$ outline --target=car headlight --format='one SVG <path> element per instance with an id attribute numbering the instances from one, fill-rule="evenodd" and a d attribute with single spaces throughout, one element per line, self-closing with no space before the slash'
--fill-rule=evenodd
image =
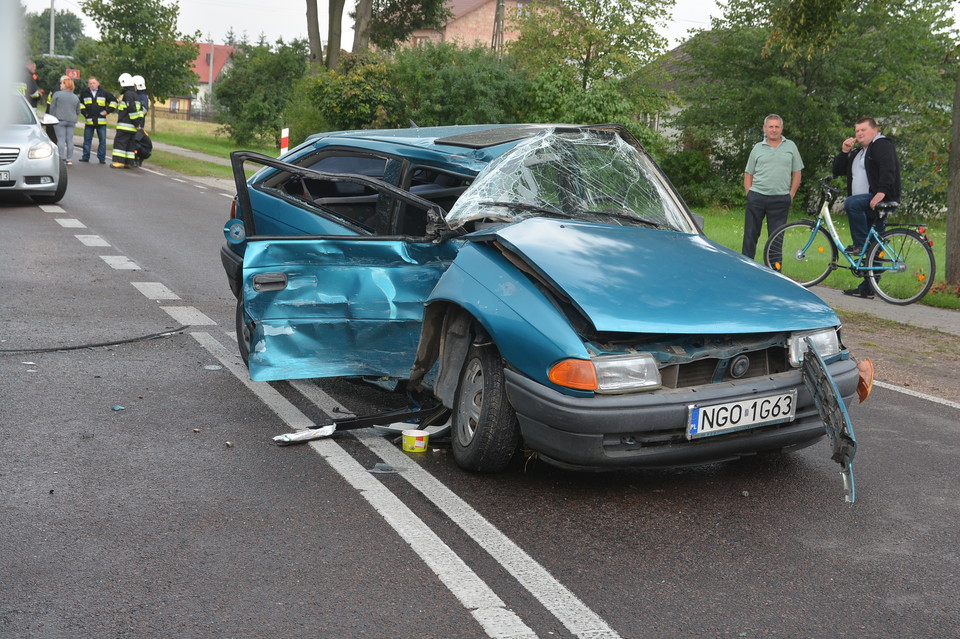
<path id="1" fill-rule="evenodd" d="M 54 146 L 52 144 L 44 142 L 33 147 L 28 151 L 28 159 L 43 159 L 51 156 L 54 150 Z"/>
<path id="2" fill-rule="evenodd" d="M 840 342 L 836 328 L 830 328 L 821 330 L 792 333 L 789 339 L 789 362 L 792 367 L 799 367 L 803 358 L 803 354 L 807 349 L 805 338 L 810 338 L 818 353 L 825 359 L 840 353 Z"/>
<path id="3" fill-rule="evenodd" d="M 662 382 L 656 360 L 648 353 L 626 355 L 602 356 L 591 360 L 569 359 L 557 363 L 549 371 L 548 378 L 557 385 L 580 390 L 589 390 L 601 393 L 622 393 L 659 388 Z"/>

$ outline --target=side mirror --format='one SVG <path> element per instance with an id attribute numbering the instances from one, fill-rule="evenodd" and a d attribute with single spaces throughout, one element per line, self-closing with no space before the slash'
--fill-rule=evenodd
<path id="1" fill-rule="evenodd" d="M 50 125 L 54 125 L 58 123 L 59 119 L 47 113 L 45 113 L 40 119 L 40 123 L 45 126 Z"/>

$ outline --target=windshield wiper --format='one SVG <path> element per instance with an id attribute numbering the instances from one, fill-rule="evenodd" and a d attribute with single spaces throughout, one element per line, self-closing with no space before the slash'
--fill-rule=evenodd
<path id="1" fill-rule="evenodd" d="M 623 212 L 631 209 L 602 209 L 600 210 L 584 210 L 583 214 L 595 215 L 619 218 L 648 225 L 658 229 L 671 229 L 672 227 L 665 225 L 661 222 L 654 221 L 637 215 L 631 211 L 630 214 Z"/>
<path id="2" fill-rule="evenodd" d="M 520 202 L 506 202 L 482 201 L 477 204 L 484 206 L 492 206 L 497 207 L 512 208 L 520 210 L 559 216 L 568 219 L 573 219 L 573 216 L 557 209 L 547 208 Z"/>

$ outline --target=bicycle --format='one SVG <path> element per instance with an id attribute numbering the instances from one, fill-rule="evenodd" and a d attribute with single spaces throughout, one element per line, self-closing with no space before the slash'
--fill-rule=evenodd
<path id="1" fill-rule="evenodd" d="M 928 292 L 934 281 L 936 266 L 930 240 L 926 237 L 926 227 L 918 224 L 897 224 L 880 235 L 872 225 L 862 251 L 854 253 L 846 249 L 835 228 L 829 207 L 841 192 L 830 184 L 833 178 L 829 177 L 823 180 L 819 206 L 820 212 L 815 220 L 805 219 L 785 224 L 774 231 L 767 241 L 763 252 L 765 264 L 803 286 L 808 288 L 820 283 L 835 269 L 844 268 L 851 270 L 855 276 L 866 278 L 877 295 L 891 304 L 906 305 L 918 301 Z M 898 208 L 899 202 L 881 202 L 876 207 L 881 218 L 889 216 Z M 838 263 L 838 256 L 842 257 L 848 264 Z"/>

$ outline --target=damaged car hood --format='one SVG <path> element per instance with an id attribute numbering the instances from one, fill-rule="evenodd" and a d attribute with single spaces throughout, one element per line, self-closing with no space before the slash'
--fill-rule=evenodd
<path id="1" fill-rule="evenodd" d="M 807 330 L 840 324 L 835 312 L 815 295 L 773 271 L 700 235 L 652 229 L 541 218 L 535 218 L 470 234 L 470 241 L 494 242 L 523 261 L 551 287 L 567 298 L 602 332 L 714 334 Z"/>

